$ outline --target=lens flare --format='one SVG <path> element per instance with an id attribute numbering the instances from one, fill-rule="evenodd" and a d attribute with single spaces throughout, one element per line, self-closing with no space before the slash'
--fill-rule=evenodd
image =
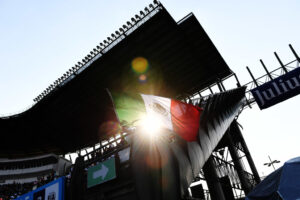
<path id="1" fill-rule="evenodd" d="M 136 57 L 138 58 L 134 58 L 131 64 L 133 71 L 138 74 L 142 74 L 146 72 L 148 69 L 149 65 L 147 59 L 146 59 L 142 57 Z"/>
<path id="2" fill-rule="evenodd" d="M 101 124 L 99 128 L 98 133 L 100 135 L 104 134 L 113 135 L 117 134 L 121 132 L 121 128 L 119 124 L 119 123 L 112 121 L 106 121 Z"/>
<path id="3" fill-rule="evenodd" d="M 152 113 L 151 113 L 144 117 L 144 118 L 141 122 L 142 130 L 144 134 L 148 137 L 152 139 L 158 136 L 162 127 L 162 120 L 160 120 L 160 117 Z"/>
<path id="4" fill-rule="evenodd" d="M 144 74 L 143 74 L 139 76 L 139 82 L 141 83 L 145 83 L 147 80 L 147 76 Z"/>

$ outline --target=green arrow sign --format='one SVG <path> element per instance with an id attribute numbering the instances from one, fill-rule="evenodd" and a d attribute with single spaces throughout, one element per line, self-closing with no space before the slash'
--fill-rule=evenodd
<path id="1" fill-rule="evenodd" d="M 95 166 L 89 168 L 88 170 L 87 183 L 87 187 L 89 188 L 96 185 L 101 184 L 105 182 L 116 178 L 115 162 L 115 158 L 114 157 L 100 163 Z"/>

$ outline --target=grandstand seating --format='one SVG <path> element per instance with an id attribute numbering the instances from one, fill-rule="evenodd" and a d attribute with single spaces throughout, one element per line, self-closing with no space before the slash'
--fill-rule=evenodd
<path id="1" fill-rule="evenodd" d="M 67 170 L 72 164 L 71 162 L 65 159 L 54 154 L 48 154 L 44 155 L 19 159 L 0 159 L 0 198 L 5 199 L 12 199 L 31 190 L 43 185 L 55 179 L 56 177 L 64 175 Z"/>

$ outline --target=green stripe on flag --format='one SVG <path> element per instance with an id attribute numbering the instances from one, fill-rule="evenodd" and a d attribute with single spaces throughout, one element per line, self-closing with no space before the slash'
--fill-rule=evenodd
<path id="1" fill-rule="evenodd" d="M 146 110 L 144 102 L 140 94 L 119 93 L 111 93 L 114 104 L 115 110 L 118 118 L 122 126 L 123 125 L 127 125 L 132 126 L 136 125 L 139 120 L 144 116 L 146 115 Z"/>

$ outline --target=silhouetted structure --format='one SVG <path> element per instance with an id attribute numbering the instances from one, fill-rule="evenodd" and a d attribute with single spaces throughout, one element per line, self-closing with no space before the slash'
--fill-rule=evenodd
<path id="1" fill-rule="evenodd" d="M 94 151 L 77 158 L 66 184 L 66 199 L 186 199 L 191 198 L 188 189 L 192 182 L 206 179 L 211 199 L 224 199 L 232 194 L 223 192 L 225 187 L 241 190 L 241 194 L 233 194 L 238 198 L 249 191 L 260 180 L 249 152 L 235 120 L 244 105 L 245 88 L 240 87 L 236 89 L 226 91 L 222 81 L 230 77 L 235 77 L 193 14 L 188 15 L 178 22 L 174 21 L 162 4 L 155 1 L 101 43 L 88 55 L 52 84 L 34 100 L 36 104 L 26 112 L 0 119 L 0 133 L 9 133 L 7 142 L 0 146 L 0 157 L 21 157 L 48 153 L 65 154 L 89 147 L 94 147 Z M 186 142 L 170 133 L 166 133 L 166 137 L 153 146 L 147 141 L 141 142 L 136 130 L 118 127 L 111 100 L 105 89 L 151 94 L 179 99 L 205 108 L 201 118 L 198 140 L 194 142 Z M 86 187 L 87 173 L 86 169 L 113 157 L 115 158 L 117 178 L 108 182 L 90 188 Z M 133 72 L 131 64 L 136 57 L 144 57 L 147 61 L 148 70 L 144 73 L 146 80 L 140 80 L 140 74 Z M 251 167 L 252 173 L 246 173 L 241 162 L 239 151 L 244 152 Z M 206 89 L 210 89 L 217 84 L 221 93 L 202 98 L 201 92 Z M 191 191 L 195 198 L 208 198 L 208 192 L 195 192 L 195 188 Z M 229 150 L 233 163 L 216 154 Z M 192 100 L 196 93 L 201 98 Z M 96 143 L 101 147 L 95 148 Z M 236 77 L 238 87 L 240 85 Z"/>

